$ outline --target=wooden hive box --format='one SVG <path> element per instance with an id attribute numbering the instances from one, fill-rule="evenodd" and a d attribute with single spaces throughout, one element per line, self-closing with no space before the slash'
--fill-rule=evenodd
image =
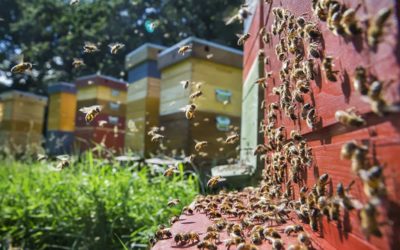
<path id="1" fill-rule="evenodd" d="M 77 109 L 76 88 L 74 84 L 61 82 L 61 83 L 52 84 L 48 87 L 49 101 L 47 125 L 46 142 L 46 148 L 49 154 L 55 155 L 62 154 L 68 154 L 72 152 L 73 142 L 75 127 L 75 122 Z"/>
<path id="2" fill-rule="evenodd" d="M 146 43 L 127 55 L 125 61 L 125 66 L 128 73 L 128 81 L 129 83 L 127 97 L 126 126 L 125 147 L 143 156 L 148 156 L 155 153 L 156 145 L 151 142 L 147 134 L 151 127 L 159 125 L 159 109 L 160 87 L 160 72 L 157 67 L 157 59 L 158 55 L 165 47 L 153 44 Z"/>
<path id="3" fill-rule="evenodd" d="M 237 154 L 235 149 L 237 145 L 226 145 L 215 140 L 219 138 L 226 139 L 228 132 L 232 132 L 232 128 L 240 126 L 242 88 L 241 82 L 242 76 L 242 55 L 241 51 L 193 37 L 191 37 L 163 51 L 158 58 L 158 65 L 161 71 L 160 114 L 160 125 L 165 126 L 165 145 L 170 151 L 175 149 L 179 152 L 184 151 L 186 155 L 195 154 L 194 146 L 195 140 L 202 141 L 206 139 L 209 143 L 202 162 L 208 162 L 212 161 L 216 164 L 231 158 L 235 158 Z M 197 83 L 202 83 L 201 90 L 204 94 L 193 102 L 189 97 L 196 89 L 195 84 L 185 90 L 180 83 L 185 80 Z M 189 121 L 185 118 L 185 114 L 180 109 L 194 102 L 197 106 L 195 118 Z M 181 45 L 190 45 L 193 49 L 181 56 L 177 52 Z"/>
<path id="4" fill-rule="evenodd" d="M 126 102 L 127 90 L 127 83 L 112 77 L 100 75 L 90 75 L 88 76 L 80 77 L 75 82 L 77 90 L 77 109 L 94 105 L 100 105 L 104 107 L 101 112 L 89 125 L 85 121 L 85 114 L 78 111 L 76 114 L 76 119 L 75 140 L 79 149 L 84 150 L 95 145 L 93 142 L 100 143 L 104 136 L 99 136 L 99 134 L 107 135 L 110 131 L 114 132 L 118 135 L 116 140 L 107 139 L 107 147 L 113 148 L 122 151 L 124 144 L 124 140 L 125 128 Z M 107 123 L 102 127 L 100 127 L 99 122 L 104 121 Z M 88 141 L 85 144 L 84 140 Z"/>
<path id="5" fill-rule="evenodd" d="M 42 137 L 45 107 L 47 104 L 47 97 L 36 95 L 31 93 L 13 90 L 0 94 L 0 103 L 1 114 L 0 131 L 1 145 L 7 145 L 12 144 L 15 146 L 19 146 L 24 147 L 28 145 L 35 145 L 40 146 L 42 143 Z"/>

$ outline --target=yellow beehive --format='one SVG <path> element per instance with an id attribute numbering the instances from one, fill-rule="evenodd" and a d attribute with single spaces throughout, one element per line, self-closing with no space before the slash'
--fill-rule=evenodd
<path id="1" fill-rule="evenodd" d="M 219 138 L 226 138 L 231 131 L 233 127 L 240 127 L 242 88 L 242 52 L 225 46 L 191 37 L 165 50 L 159 55 L 158 64 L 161 71 L 160 114 L 160 124 L 165 126 L 165 145 L 169 150 L 176 149 L 179 153 L 182 149 L 186 155 L 196 153 L 194 149 L 195 140 L 200 141 L 205 140 L 209 142 L 206 158 L 223 161 L 229 158 L 236 157 L 235 145 L 226 145 L 215 140 Z M 197 106 L 195 118 L 189 121 L 185 118 L 185 114 L 180 109 L 194 102 Z M 184 45 L 190 45 L 192 49 L 184 55 L 178 55 L 177 50 Z M 188 89 L 184 90 L 179 82 L 188 80 L 192 83 Z M 189 96 L 198 90 L 202 90 L 202 96 L 193 100 Z"/>
<path id="2" fill-rule="evenodd" d="M 3 145 L 8 145 L 22 147 L 34 145 L 41 145 L 44 119 L 45 107 L 47 103 L 47 98 L 45 97 L 25 92 L 13 90 L 8 92 L 2 93 L 0 96 L 1 107 L 0 136 L 0 143 Z"/>
<path id="3" fill-rule="evenodd" d="M 159 106 L 160 84 L 160 73 L 157 67 L 157 56 L 165 47 L 152 44 L 146 44 L 133 51 L 126 56 L 126 69 L 128 72 L 128 82 L 129 82 L 127 98 L 126 124 L 125 147 L 147 157 L 150 153 L 154 153 L 156 148 L 154 144 L 150 142 L 150 138 L 146 135 L 152 126 L 158 126 L 159 122 Z"/>

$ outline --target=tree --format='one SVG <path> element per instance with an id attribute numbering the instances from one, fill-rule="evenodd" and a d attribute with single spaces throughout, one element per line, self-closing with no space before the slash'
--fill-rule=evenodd
<path id="1" fill-rule="evenodd" d="M 191 35 L 236 47 L 236 38 L 235 33 L 240 33 L 241 29 L 239 24 L 225 26 L 223 19 L 236 11 L 242 0 L 109 0 L 81 0 L 78 5 L 70 6 L 66 0 L 1 0 L 0 5 L 0 16 L 3 20 L 0 24 L 0 69 L 7 72 L 16 62 L 16 54 L 23 54 L 24 60 L 34 63 L 34 69 L 31 75 L 13 75 L 13 88 L 29 90 L 37 92 L 44 92 L 48 83 L 60 81 L 72 81 L 78 76 L 98 72 L 116 77 L 122 77 L 124 72 L 124 58 L 127 53 L 146 42 L 151 42 L 169 46 Z M 90 41 L 99 45 L 100 52 L 92 54 L 82 54 L 84 41 Z M 125 49 L 116 55 L 112 55 L 109 51 L 108 44 L 113 42 L 120 42 L 126 45 Z M 72 62 L 74 57 L 83 58 L 86 66 L 80 69 L 73 69 Z M 154 33 L 149 27 L 148 23 L 154 23 L 155 27 Z"/>

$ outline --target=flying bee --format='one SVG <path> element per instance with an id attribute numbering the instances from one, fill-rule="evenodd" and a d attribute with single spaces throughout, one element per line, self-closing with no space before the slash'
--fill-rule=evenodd
<path id="1" fill-rule="evenodd" d="M 167 205 L 168 207 L 172 207 L 177 205 L 181 202 L 180 201 L 179 199 L 173 199 L 169 201 L 168 201 Z"/>
<path id="2" fill-rule="evenodd" d="M 190 52 L 192 49 L 191 45 L 183 45 L 185 46 L 181 46 L 178 50 L 178 54 L 183 55 L 185 55 L 185 53 Z"/>
<path id="3" fill-rule="evenodd" d="M 333 57 L 329 56 L 326 56 L 323 60 L 322 64 L 322 68 L 325 72 L 326 77 L 329 81 L 336 82 L 337 80 L 336 74 L 340 71 L 334 71 L 333 68 L 334 66 L 333 61 Z"/>
<path id="4" fill-rule="evenodd" d="M 193 92 L 189 97 L 190 99 L 194 99 L 199 97 L 203 95 L 201 94 L 203 94 L 201 90 L 200 90 Z"/>
<path id="5" fill-rule="evenodd" d="M 383 170 L 381 166 L 374 166 L 367 170 L 361 169 L 359 172 L 360 176 L 363 181 L 364 185 L 364 190 L 365 194 L 369 197 L 376 197 L 380 198 L 386 194 L 386 190 L 383 179 Z"/>
<path id="6" fill-rule="evenodd" d="M 92 105 L 94 106 L 84 107 L 78 110 L 85 114 L 85 120 L 88 124 L 94 120 L 98 115 L 101 111 L 103 107 L 100 105 Z"/>
<path id="7" fill-rule="evenodd" d="M 80 0 L 70 0 L 69 5 L 71 5 L 71 6 L 79 4 Z"/>
<path id="8" fill-rule="evenodd" d="M 107 46 L 111 49 L 110 50 L 111 54 L 115 54 L 114 55 L 118 53 L 118 51 L 124 48 L 125 46 L 124 44 L 120 43 L 116 42 L 118 43 L 112 43 Z"/>
<path id="9" fill-rule="evenodd" d="M 194 118 L 195 116 L 195 111 L 197 107 L 195 104 L 188 104 L 190 105 L 185 105 L 187 106 L 181 109 L 185 112 L 186 119 L 190 120 Z"/>
<path id="10" fill-rule="evenodd" d="M 207 186 L 211 188 L 215 187 L 217 184 L 222 182 L 226 181 L 226 179 L 220 176 L 214 176 L 207 182 Z"/>
<path id="11" fill-rule="evenodd" d="M 237 142 L 240 138 L 240 136 L 236 133 L 235 133 L 231 135 L 226 138 L 225 143 L 228 144 L 233 144 Z"/>
<path id="12" fill-rule="evenodd" d="M 345 10 L 340 21 L 341 26 L 343 27 L 346 34 L 350 36 L 357 35 L 361 33 L 362 32 L 362 28 L 359 25 L 358 21 L 356 17 L 356 12 L 354 9 L 350 8 L 346 10 Z"/>
<path id="13" fill-rule="evenodd" d="M 321 56 L 320 57 L 319 47 L 318 43 L 312 42 L 311 41 L 308 45 L 308 53 L 311 57 L 316 58 L 320 58 Z"/>
<path id="14" fill-rule="evenodd" d="M 22 74 L 26 72 L 27 71 L 31 71 L 33 67 L 33 64 L 28 62 L 24 62 L 23 56 L 19 63 L 11 68 L 10 72 L 14 74 Z"/>
<path id="15" fill-rule="evenodd" d="M 93 53 L 99 51 L 99 49 L 96 44 L 95 44 L 91 42 L 85 42 L 83 47 L 84 51 L 82 52 L 87 53 Z"/>
<path id="16" fill-rule="evenodd" d="M 78 68 L 84 66 L 85 66 L 85 64 L 83 60 L 84 59 L 78 58 L 73 58 L 73 60 L 72 64 L 74 68 Z"/>
<path id="17" fill-rule="evenodd" d="M 196 151 L 200 151 L 204 150 L 204 149 L 208 144 L 208 142 L 206 141 L 194 141 L 196 142 L 195 145 L 195 149 Z"/>
<path id="18" fill-rule="evenodd" d="M 238 47 L 239 46 L 244 45 L 245 42 L 249 39 L 251 35 L 248 33 L 242 35 L 241 34 L 237 34 L 238 39 L 239 38 L 237 42 Z"/>
<path id="19" fill-rule="evenodd" d="M 379 227 L 379 224 L 377 220 L 378 214 L 376 208 L 373 204 L 369 203 L 368 203 L 360 210 L 361 228 L 368 240 L 371 235 L 381 238 L 383 235 Z"/>
<path id="20" fill-rule="evenodd" d="M 368 94 L 368 89 L 369 89 L 367 85 L 367 73 L 365 68 L 361 66 L 357 66 L 355 70 L 355 75 L 353 81 L 353 83 L 354 89 L 362 95 L 364 96 Z"/>
<path id="21" fill-rule="evenodd" d="M 169 177 L 173 175 L 175 173 L 179 173 L 179 171 L 178 171 L 176 166 L 172 166 L 168 167 L 164 172 L 163 175 L 167 177 Z"/>
<path id="22" fill-rule="evenodd" d="M 252 244 L 246 243 L 240 243 L 237 247 L 236 249 L 239 250 L 258 250 L 258 247 Z"/>
<path id="23" fill-rule="evenodd" d="M 366 121 L 360 116 L 356 114 L 356 112 L 352 109 L 346 110 L 348 111 L 339 110 L 335 112 L 335 119 L 339 122 L 347 126 L 360 127 L 366 125 Z"/>
<path id="24" fill-rule="evenodd" d="M 299 234 L 297 238 L 300 243 L 305 245 L 307 247 L 311 247 L 311 245 L 312 245 L 310 236 L 304 232 L 303 232 Z"/>
<path id="25" fill-rule="evenodd" d="M 240 8 L 236 14 L 230 18 L 224 23 L 227 25 L 229 25 L 236 21 L 239 21 L 241 23 L 251 15 L 251 13 L 248 9 L 248 5 L 246 4 L 242 4 Z"/>
<path id="26" fill-rule="evenodd" d="M 378 80 L 374 80 L 370 85 L 368 89 L 368 93 L 367 94 L 369 99 L 373 101 L 377 101 L 381 99 L 382 97 L 383 86 L 382 82 Z"/>
<path id="27" fill-rule="evenodd" d="M 160 134 L 154 133 L 152 136 L 151 141 L 154 142 L 160 142 L 165 138 L 164 136 Z"/>
<path id="28" fill-rule="evenodd" d="M 67 155 L 59 155 L 61 156 L 57 156 L 57 158 L 59 161 L 59 162 L 56 167 L 57 170 L 62 170 L 70 166 L 70 157 Z"/>
<path id="29" fill-rule="evenodd" d="M 43 161 L 49 158 L 48 157 L 48 156 L 44 154 L 37 154 L 37 161 L 40 161 L 38 162 Z"/>
<path id="30" fill-rule="evenodd" d="M 204 249 L 213 250 L 217 250 L 217 245 L 216 245 L 210 241 L 202 240 L 204 241 L 200 241 L 197 245 L 197 247 L 201 250 L 206 250 Z"/>
<path id="31" fill-rule="evenodd" d="M 376 48 L 376 47 L 380 41 L 383 34 L 383 29 L 385 25 L 385 22 L 388 20 L 392 13 L 392 8 L 386 8 L 382 9 L 378 12 L 376 17 L 369 21 L 369 23 L 367 31 L 367 37 L 368 43 L 372 48 Z"/>

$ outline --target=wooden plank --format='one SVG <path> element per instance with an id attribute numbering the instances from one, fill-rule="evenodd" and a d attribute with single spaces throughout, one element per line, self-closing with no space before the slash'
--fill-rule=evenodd
<path id="1" fill-rule="evenodd" d="M 127 102 L 130 102 L 135 101 L 140 99 L 144 99 L 148 94 L 148 78 L 142 78 L 142 79 L 132 83 L 128 86 L 127 98 Z"/>

